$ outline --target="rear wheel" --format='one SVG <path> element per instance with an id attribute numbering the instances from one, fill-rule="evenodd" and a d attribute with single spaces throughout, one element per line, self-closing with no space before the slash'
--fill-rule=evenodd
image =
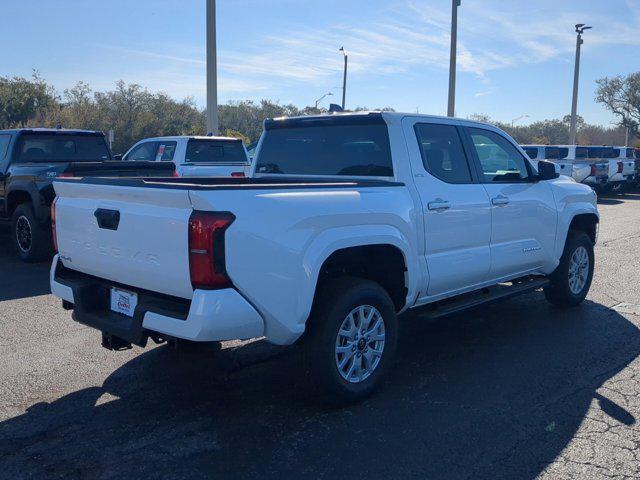
<path id="1" fill-rule="evenodd" d="M 346 277 L 334 281 L 329 288 L 321 292 L 309 322 L 306 338 L 305 353 L 307 367 L 314 385 L 325 402 L 336 405 L 346 404 L 361 400 L 370 395 L 381 383 L 394 358 L 397 340 L 397 319 L 394 304 L 386 291 L 378 283 L 358 278 Z"/>
<path id="2" fill-rule="evenodd" d="M 30 203 L 19 204 L 13 214 L 12 219 L 11 237 L 16 251 L 21 260 L 28 262 L 36 262 L 48 260 L 53 253 L 53 249 L 51 231 L 50 227 L 43 227 L 37 220 Z"/>
<path id="3" fill-rule="evenodd" d="M 617 182 L 612 185 L 610 190 L 612 194 L 620 194 L 624 193 L 625 189 L 626 186 L 624 182 Z"/>
<path id="4" fill-rule="evenodd" d="M 562 307 L 569 307 L 578 305 L 584 300 L 589 290 L 592 280 L 594 268 L 594 261 L 593 244 L 589 236 L 584 232 L 570 230 L 567 239 L 560 263 L 550 277 L 550 282 L 544 289 L 545 297 L 551 304 Z"/>

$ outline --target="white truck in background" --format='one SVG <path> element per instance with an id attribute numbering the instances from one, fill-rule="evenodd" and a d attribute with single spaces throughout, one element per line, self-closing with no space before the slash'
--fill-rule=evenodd
<path id="1" fill-rule="evenodd" d="M 635 161 L 634 148 L 630 147 L 611 147 L 611 157 L 609 161 L 609 186 L 611 193 L 623 193 L 626 188 L 634 182 L 636 173 L 635 170 Z"/>
<path id="2" fill-rule="evenodd" d="M 245 147 L 241 139 L 229 137 L 201 136 L 167 136 L 161 137 L 146 138 L 136 143 L 122 156 L 122 160 L 129 161 L 166 161 L 175 163 L 175 176 L 244 176 L 249 172 L 250 164 Z"/>
<path id="3" fill-rule="evenodd" d="M 67 179 L 55 182 L 54 231 L 58 251 L 50 272 L 51 289 L 78 322 L 101 330 L 103 346 L 117 351 L 152 340 L 205 342 L 262 337 L 281 345 L 302 341 L 305 364 L 320 395 L 331 403 L 353 402 L 371 394 L 394 362 L 400 314 L 411 309 L 431 319 L 543 287 L 547 301 L 559 306 L 576 306 L 584 300 L 592 280 L 598 216 L 594 191 L 556 173 L 553 165 L 541 160 L 536 170 L 523 151 L 507 134 L 493 126 L 467 120 L 412 114 L 370 112 L 267 120 L 249 178 Z"/>

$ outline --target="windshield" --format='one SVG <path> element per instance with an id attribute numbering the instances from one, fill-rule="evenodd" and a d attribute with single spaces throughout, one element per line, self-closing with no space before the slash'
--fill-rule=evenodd
<path id="1" fill-rule="evenodd" d="M 243 145 L 241 141 L 200 140 L 192 139 L 188 142 L 185 160 L 188 163 L 247 163 L 248 161 Z"/>
<path id="2" fill-rule="evenodd" d="M 110 154 L 103 136 L 99 135 L 46 134 L 22 134 L 20 138 L 17 153 L 17 161 L 28 162 L 79 162 L 102 161 L 111 160 Z"/>
<path id="3" fill-rule="evenodd" d="M 346 119 L 310 122 L 290 123 L 266 130 L 262 145 L 257 158 L 256 172 L 270 174 L 310 175 L 331 176 L 341 175 L 362 176 L 393 176 L 393 171 L 387 127 L 383 120 L 373 123 L 368 119 L 364 120 Z"/>

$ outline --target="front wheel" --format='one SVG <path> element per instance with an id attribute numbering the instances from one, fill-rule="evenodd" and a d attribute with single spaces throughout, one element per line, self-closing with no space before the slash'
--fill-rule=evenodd
<path id="1" fill-rule="evenodd" d="M 359 401 L 370 395 L 381 383 L 394 358 L 397 340 L 397 318 L 394 305 L 387 292 L 377 283 L 364 279 L 345 277 L 334 281 L 328 288 L 320 293 L 308 326 L 305 349 L 307 368 L 311 375 L 311 379 L 321 397 L 326 403 L 341 405 Z"/>
<path id="2" fill-rule="evenodd" d="M 49 259 L 53 251 L 51 229 L 43 226 L 37 221 L 31 203 L 25 203 L 20 205 L 16 208 L 12 217 L 11 232 L 14 245 L 20 259 L 30 263 L 42 261 Z"/>
<path id="3" fill-rule="evenodd" d="M 562 307 L 570 307 L 578 305 L 585 299 L 591 285 L 594 268 L 594 259 L 593 244 L 589 236 L 583 232 L 570 230 L 566 242 L 563 254 L 559 265 L 549 278 L 550 282 L 544 289 L 545 297 L 551 304 Z"/>

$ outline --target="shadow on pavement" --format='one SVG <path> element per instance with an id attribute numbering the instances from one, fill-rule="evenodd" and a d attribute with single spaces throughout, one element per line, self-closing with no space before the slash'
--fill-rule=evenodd
<path id="1" fill-rule="evenodd" d="M 49 278 L 48 279 L 50 263 L 46 262 L 35 264 L 28 264 L 20 261 L 12 250 L 9 240 L 9 235 L 5 228 L 0 231 L 0 301 L 16 299 L 48 294 L 50 293 Z"/>
<path id="2" fill-rule="evenodd" d="M 0 454 L 8 478 L 69 476 L 87 478 L 137 477 L 206 478 L 431 478 L 533 478 L 564 449 L 572 439 L 593 402 L 614 420 L 630 426 L 637 420 L 623 408 L 595 391 L 640 353 L 640 336 L 636 327 L 619 314 L 591 301 L 576 309 L 563 311 L 548 307 L 539 292 L 481 311 L 432 323 L 406 317 L 402 324 L 398 364 L 384 388 L 367 402 L 335 411 L 317 406 L 290 349 L 271 348 L 260 342 L 218 353 L 178 353 L 165 346 L 148 350 L 112 373 L 101 386 L 76 391 L 52 402 L 33 405 L 25 414 L 0 423 Z"/>

